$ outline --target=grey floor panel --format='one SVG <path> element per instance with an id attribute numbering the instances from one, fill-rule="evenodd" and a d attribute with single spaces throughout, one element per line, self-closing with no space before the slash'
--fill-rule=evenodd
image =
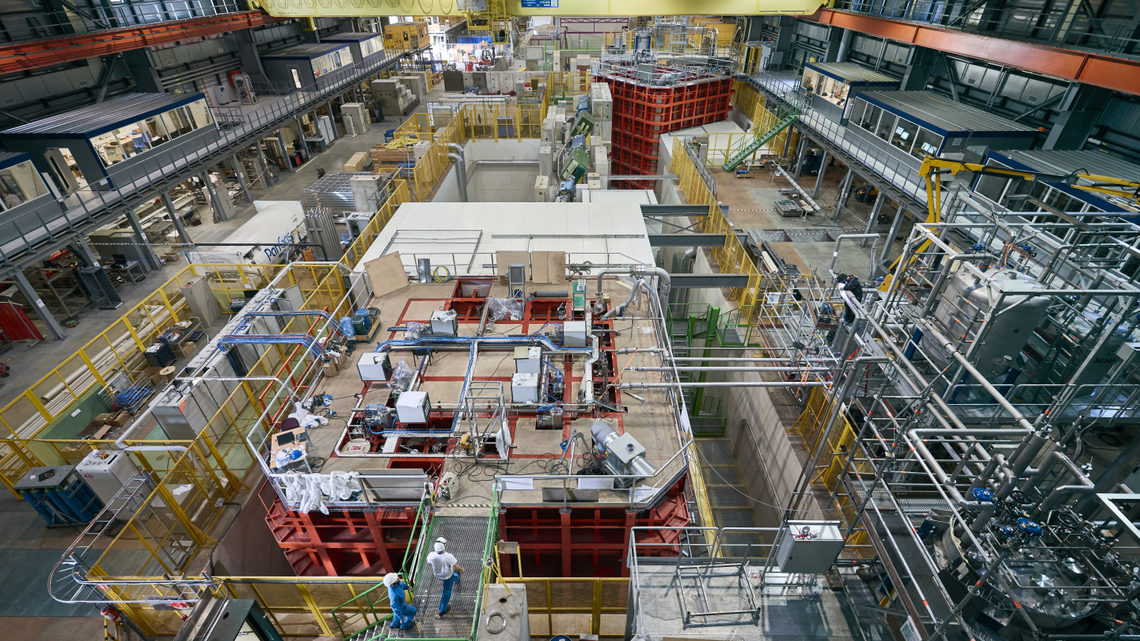
<path id="1" fill-rule="evenodd" d="M 94 606 L 86 604 L 65 604 L 55 601 L 47 592 L 49 572 L 61 555 L 62 550 L 42 549 L 0 549 L 0 617 L 88 617 L 98 614 Z"/>

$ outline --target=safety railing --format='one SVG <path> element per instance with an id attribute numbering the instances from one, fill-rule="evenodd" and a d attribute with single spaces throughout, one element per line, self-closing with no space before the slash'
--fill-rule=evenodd
<path id="1" fill-rule="evenodd" d="M 4 42 L 23 42 L 53 37 L 65 37 L 99 32 L 129 27 L 159 25 L 163 23 L 247 12 L 246 3 L 235 0 L 190 0 L 186 2 L 172 3 L 153 0 L 130 0 L 111 4 L 83 3 L 80 10 L 67 10 L 65 20 L 57 20 L 54 16 L 63 15 L 63 11 L 51 14 L 40 8 L 21 11 L 13 9 L 5 12 Z"/>
<path id="2" fill-rule="evenodd" d="M 893 151 L 884 145 L 869 144 L 865 138 L 851 132 L 850 128 L 840 123 L 811 106 L 799 89 L 799 82 L 796 77 L 776 75 L 761 71 L 755 75 L 746 77 L 745 81 L 764 90 L 775 99 L 789 105 L 798 106 L 800 113 L 797 126 L 807 130 L 829 143 L 887 181 L 901 192 L 923 206 L 926 202 L 925 181 L 918 176 L 918 161 L 914 157 Z"/>
<path id="3" fill-rule="evenodd" d="M 740 308 L 744 318 L 750 318 L 760 299 L 761 274 L 736 235 L 735 229 L 725 216 L 710 185 L 690 156 L 683 148 L 685 141 L 675 137 L 672 153 L 671 171 L 678 175 L 678 186 L 688 203 L 709 206 L 708 214 L 701 227 L 701 232 L 723 234 L 725 238 L 724 245 L 708 248 L 721 273 L 742 273 L 748 276 L 748 284 L 744 287 L 730 290 L 733 298 Z"/>
<path id="4" fill-rule="evenodd" d="M 316 107 L 365 78 L 394 63 L 406 52 L 387 55 L 363 65 L 351 65 L 322 76 L 322 89 L 318 91 L 295 91 L 287 95 L 263 98 L 253 105 L 236 108 L 218 108 L 220 128 L 215 138 L 190 151 L 181 148 L 167 149 L 160 147 L 147 152 L 147 172 L 137 172 L 126 178 L 104 178 L 58 200 L 63 212 L 58 218 L 45 221 L 33 212 L 15 216 L 8 222 L 23 241 L 21 248 L 13 252 L 0 253 L 0 260 L 10 270 L 16 258 L 53 239 L 66 236 L 78 237 L 104 221 L 121 207 L 138 205 L 197 170 L 258 141 L 260 133 L 278 126 L 305 110 Z"/>

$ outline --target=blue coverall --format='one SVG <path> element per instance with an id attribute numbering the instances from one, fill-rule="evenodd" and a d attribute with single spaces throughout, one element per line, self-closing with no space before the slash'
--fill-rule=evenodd
<path id="1" fill-rule="evenodd" d="M 407 584 L 402 581 L 400 581 L 395 584 L 388 587 L 388 593 L 389 599 L 393 612 L 393 617 L 391 625 L 391 629 L 406 629 L 412 627 L 414 618 L 417 612 L 417 608 L 412 604 L 407 602 L 405 594 L 408 588 Z"/>

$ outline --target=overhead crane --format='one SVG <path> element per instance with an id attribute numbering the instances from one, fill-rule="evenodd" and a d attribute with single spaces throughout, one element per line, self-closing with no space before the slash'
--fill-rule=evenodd
<path id="1" fill-rule="evenodd" d="M 278 17 L 337 17 L 391 15 L 396 14 L 441 16 L 464 16 L 472 14 L 492 14 L 518 16 L 570 16 L 593 17 L 616 16 L 672 16 L 709 14 L 711 8 L 708 3 L 695 0 L 469 0 L 345 0 L 333 3 L 322 0 L 251 0 L 251 6 L 262 8 L 271 15 Z M 771 15 L 811 15 L 821 8 L 832 5 L 831 0 L 719 0 L 715 6 L 714 14 L 729 16 Z"/>

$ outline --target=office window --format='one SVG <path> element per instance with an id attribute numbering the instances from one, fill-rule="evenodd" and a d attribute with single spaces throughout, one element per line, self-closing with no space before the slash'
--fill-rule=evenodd
<path id="1" fill-rule="evenodd" d="M 875 133 L 878 137 L 889 142 L 894 134 L 897 119 L 897 115 L 884 111 L 880 119 L 877 127 Z"/>
<path id="2" fill-rule="evenodd" d="M 911 154 L 917 157 L 923 158 L 928 155 L 933 156 L 938 155 L 938 153 L 943 141 L 943 137 L 924 128 L 920 128 L 915 137 L 915 142 Z"/>
<path id="3" fill-rule="evenodd" d="M 909 153 L 915 141 L 916 135 L 919 129 L 917 125 L 903 118 L 898 118 L 891 137 L 891 144 Z"/>

